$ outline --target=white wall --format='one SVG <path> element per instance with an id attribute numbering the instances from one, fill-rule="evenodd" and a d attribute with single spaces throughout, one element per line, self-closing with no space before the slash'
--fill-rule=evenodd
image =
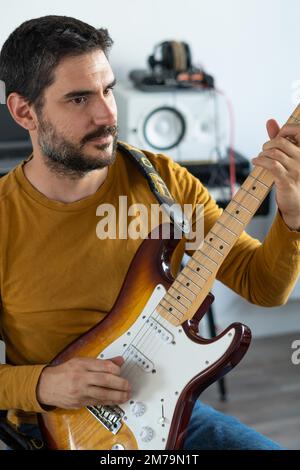
<path id="1" fill-rule="evenodd" d="M 300 79 L 299 62 L 299 37 L 300 2 L 296 0 L 181 0 L 113 0 L 109 2 L 101 0 L 54 0 L 50 2 L 33 0 L 11 0 L 1 5 L 0 16 L 0 41 L 1 45 L 12 30 L 25 20 L 48 14 L 63 14 L 77 17 L 98 27 L 102 26 L 108 28 L 115 42 L 110 59 L 118 77 L 124 79 L 130 69 L 143 67 L 147 56 L 152 52 L 153 45 L 163 40 L 170 39 L 185 40 L 191 45 L 194 63 L 202 63 L 208 71 L 215 76 L 219 88 L 225 91 L 232 101 L 235 113 L 236 148 L 249 156 L 255 156 L 266 139 L 264 124 L 267 118 L 275 116 L 282 123 L 287 119 L 293 107 L 291 99 L 291 86 L 295 80 Z"/>
<path id="2" fill-rule="evenodd" d="M 33 0 L 11 0 L 0 7 L 0 46 L 10 32 L 22 22 L 28 19 L 48 14 L 63 14 L 76 17 L 99 27 L 107 27 L 115 43 L 111 56 L 111 62 L 118 78 L 124 80 L 131 69 L 144 67 L 148 56 L 157 42 L 170 39 L 187 41 L 192 49 L 194 63 L 201 63 L 216 79 L 217 86 L 224 91 L 232 102 L 235 115 L 235 148 L 250 158 L 256 155 L 267 138 L 265 130 L 265 120 L 274 116 L 282 125 L 293 110 L 292 95 L 292 84 L 300 79 L 299 60 L 299 32 L 300 4 L 299 0 L 173 0 L 113 0 L 109 1 L 89 0 L 54 0 L 50 2 Z M 220 324 L 227 324 L 228 320 L 242 320 L 252 326 L 256 335 L 300 330 L 299 303 L 293 302 L 282 308 L 265 311 L 248 304 L 218 284 L 215 289 L 219 295 L 215 303 Z M 258 220 L 254 223 L 254 231 L 261 225 L 265 223 Z"/>

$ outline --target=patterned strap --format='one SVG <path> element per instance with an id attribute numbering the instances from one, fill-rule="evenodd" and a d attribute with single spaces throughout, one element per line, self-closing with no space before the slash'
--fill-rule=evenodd
<path id="1" fill-rule="evenodd" d="M 167 186 L 155 168 L 150 161 L 141 150 L 131 146 L 124 142 L 118 141 L 118 149 L 128 156 L 136 164 L 140 171 L 147 179 L 151 190 L 160 204 L 168 215 L 177 229 L 187 234 L 190 230 L 190 225 L 182 210 L 173 198 Z"/>

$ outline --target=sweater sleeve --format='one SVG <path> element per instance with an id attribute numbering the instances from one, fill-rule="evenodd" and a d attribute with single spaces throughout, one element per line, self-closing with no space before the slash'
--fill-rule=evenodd
<path id="1" fill-rule="evenodd" d="M 244 232 L 238 240 L 220 268 L 217 277 L 219 280 L 252 303 L 262 306 L 269 307 L 285 304 L 299 276 L 300 270 L 300 233 L 290 230 L 286 225 L 278 211 L 275 218 L 263 243 L 262 244 Z"/>
<path id="2" fill-rule="evenodd" d="M 43 370 L 48 364 L 32 365 L 19 365 L 1 364 L 0 362 L 0 410 L 16 409 L 31 412 L 46 412 L 39 403 L 36 396 L 36 390 L 40 376 Z M 1 327 L 0 329 L 0 340 L 5 335 L 1 335 Z M 1 315 L 1 296 L 0 298 L 0 317 Z"/>
<path id="3" fill-rule="evenodd" d="M 1 364 L 0 362 L 0 410 L 11 410 L 9 409 L 21 410 L 31 412 L 46 412 L 39 403 L 36 396 L 36 390 L 42 370 L 49 364 L 31 365 L 19 365 Z M 2 302 L 1 297 L 2 275 L 1 267 L 2 265 L 2 254 L 3 246 L 1 242 L 0 247 L 0 340 L 5 341 L 5 333 L 2 329 Z"/>
<path id="4" fill-rule="evenodd" d="M 0 409 L 2 410 L 17 409 L 32 412 L 42 412 L 46 411 L 40 406 L 36 396 L 36 390 L 41 372 L 48 364 L 38 365 L 20 365 L 16 366 L 7 364 L 0 364 Z M 3 340 L 3 336 L 0 329 L 0 340 Z M 1 295 L 0 297 L 0 317 L 1 315 Z"/>
<path id="5" fill-rule="evenodd" d="M 16 366 L 4 364 L 0 364 L 0 382 L 1 386 L 0 391 L 0 409 L 4 410 L 13 409 L 17 409 L 30 412 L 46 412 L 40 405 L 36 396 L 36 390 L 40 375 L 42 371 L 47 365 L 30 365 Z"/>

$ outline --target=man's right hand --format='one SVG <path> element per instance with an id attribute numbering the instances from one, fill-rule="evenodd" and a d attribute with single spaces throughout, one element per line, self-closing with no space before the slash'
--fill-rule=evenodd
<path id="1" fill-rule="evenodd" d="M 118 356 L 109 360 L 102 360 L 91 358 L 73 358 L 57 366 L 48 366 L 42 371 L 37 388 L 37 399 L 41 405 L 48 405 L 66 409 L 78 409 L 90 405 L 109 405 L 125 403 L 130 397 L 130 386 L 128 381 L 120 377 L 121 370 L 120 368 L 124 361 L 122 357 Z"/>

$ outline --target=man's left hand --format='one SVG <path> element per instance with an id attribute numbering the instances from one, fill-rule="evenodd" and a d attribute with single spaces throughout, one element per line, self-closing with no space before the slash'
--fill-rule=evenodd
<path id="1" fill-rule="evenodd" d="M 281 130 L 278 124 L 273 118 L 267 122 L 267 129 L 270 140 L 263 145 L 263 151 L 255 158 L 252 161 L 254 165 L 267 169 L 273 176 L 276 189 L 276 201 L 283 219 L 288 227 L 292 230 L 296 230 L 300 231 L 300 125 L 296 124 L 284 125 Z"/>

